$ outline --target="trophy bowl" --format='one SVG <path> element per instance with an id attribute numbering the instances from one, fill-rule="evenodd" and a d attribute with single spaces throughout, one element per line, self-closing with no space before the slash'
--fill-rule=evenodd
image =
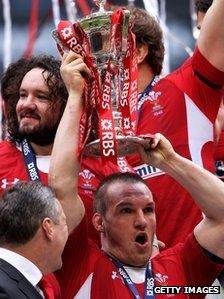
<path id="1" fill-rule="evenodd" d="M 150 148 L 151 141 L 154 136 L 155 135 L 141 136 L 126 136 L 116 135 L 116 140 L 118 144 L 118 157 L 121 157 L 128 156 L 138 151 L 138 145 L 141 144 L 146 150 Z M 96 157 L 100 157 L 101 155 L 100 140 L 98 139 L 89 143 L 84 147 L 83 152 L 84 155 Z"/>

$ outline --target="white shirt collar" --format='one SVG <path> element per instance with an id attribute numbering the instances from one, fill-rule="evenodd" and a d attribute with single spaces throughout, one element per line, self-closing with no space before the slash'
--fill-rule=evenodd
<path id="1" fill-rule="evenodd" d="M 16 253 L 10 250 L 4 248 L 0 248 L 0 258 L 11 264 L 13 266 L 24 275 L 29 282 L 35 287 L 41 279 L 43 275 L 36 265 L 29 260 L 19 254 Z"/>
<path id="2" fill-rule="evenodd" d="M 145 275 L 146 267 L 139 268 L 139 267 L 124 266 L 125 269 L 133 282 L 139 284 L 144 282 L 145 280 Z"/>
<path id="3" fill-rule="evenodd" d="M 50 161 L 51 156 L 49 155 L 36 155 L 36 159 L 37 167 L 40 171 L 47 174 L 49 173 Z M 17 145 L 17 149 L 20 151 L 22 151 L 21 145 Z"/>

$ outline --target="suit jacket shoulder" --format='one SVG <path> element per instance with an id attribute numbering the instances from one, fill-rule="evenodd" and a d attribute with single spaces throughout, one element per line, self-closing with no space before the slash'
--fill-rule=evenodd
<path id="1" fill-rule="evenodd" d="M 4 298 L 13 299 L 23 299 L 27 298 L 34 299 L 42 299 L 42 297 L 33 285 L 20 273 L 17 269 L 7 262 L 1 259 L 0 260 L 0 299 L 6 299 Z"/>

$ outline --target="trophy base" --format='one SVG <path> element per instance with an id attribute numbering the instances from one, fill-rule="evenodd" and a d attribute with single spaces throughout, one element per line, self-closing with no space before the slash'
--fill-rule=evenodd
<path id="1" fill-rule="evenodd" d="M 118 157 L 122 157 L 137 153 L 137 146 L 138 144 L 142 144 L 145 149 L 150 148 L 150 143 L 154 135 L 147 134 L 146 136 L 126 136 L 118 135 L 117 134 L 116 139 L 118 146 Z M 83 150 L 83 154 L 87 156 L 99 157 L 102 156 L 100 149 L 100 140 L 98 139 L 96 140 L 91 142 L 86 145 Z"/>

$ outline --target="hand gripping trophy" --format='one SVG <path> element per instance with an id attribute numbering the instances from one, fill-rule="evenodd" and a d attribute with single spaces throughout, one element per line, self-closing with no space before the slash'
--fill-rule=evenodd
<path id="1" fill-rule="evenodd" d="M 151 136 L 136 136 L 137 116 L 137 103 L 138 99 L 137 86 L 137 63 L 135 53 L 135 37 L 131 31 L 130 14 L 129 10 L 119 9 L 113 12 L 104 10 L 105 1 L 96 1 L 100 10 L 88 16 L 73 24 L 68 21 L 63 21 L 59 22 L 58 27 L 52 33 L 58 45 L 60 52 L 71 50 L 81 55 L 92 73 L 94 79 L 86 79 L 84 95 L 84 109 L 80 124 L 80 133 L 79 148 L 85 155 L 102 156 L 103 160 L 108 160 L 117 163 L 117 157 L 122 156 L 126 156 L 136 151 L 136 144 L 141 143 L 146 147 L 149 145 Z"/>

